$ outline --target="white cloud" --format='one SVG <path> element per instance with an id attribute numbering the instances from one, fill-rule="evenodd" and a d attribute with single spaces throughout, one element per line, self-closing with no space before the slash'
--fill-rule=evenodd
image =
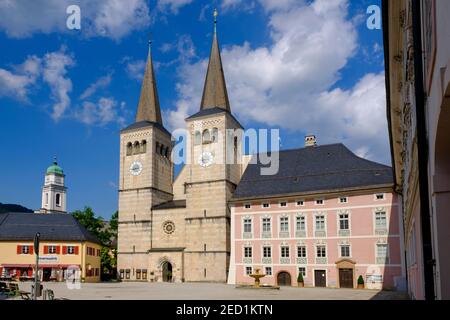
<path id="1" fill-rule="evenodd" d="M 294 6 L 298 6 L 304 3 L 304 0 L 257 0 L 263 8 L 267 11 L 278 10 L 282 10 L 290 8 Z M 222 0 L 221 8 L 225 10 L 234 9 L 238 9 L 242 11 L 247 11 L 252 10 L 255 6 L 255 1 L 243 0 Z"/>
<path id="2" fill-rule="evenodd" d="M 123 101 L 118 108 L 118 102 L 114 98 L 110 97 L 102 97 L 95 103 L 88 101 L 84 101 L 81 108 L 75 112 L 74 117 L 78 120 L 85 124 L 90 125 L 97 125 L 102 126 L 106 125 L 110 123 L 118 123 L 121 127 L 125 123 L 125 119 L 121 112 L 123 108 Z"/>
<path id="3" fill-rule="evenodd" d="M 163 12 L 170 11 L 175 14 L 177 14 L 180 8 L 191 3 L 193 1 L 191 0 L 158 0 L 158 4 L 157 5 L 158 9 L 162 11 Z"/>
<path id="4" fill-rule="evenodd" d="M 30 56 L 22 64 L 17 66 L 13 66 L 14 71 L 9 71 L 5 69 L 0 68 L 0 96 L 8 96 L 19 100 L 24 102 L 28 102 L 28 97 L 29 91 L 34 84 L 35 84 L 41 70 L 41 59 L 35 56 Z"/>
<path id="5" fill-rule="evenodd" d="M 131 58 L 127 57 L 123 59 L 125 63 L 126 61 L 125 70 L 127 74 L 130 78 L 138 81 L 142 81 L 144 74 L 146 65 L 146 61 L 142 60 L 131 60 Z"/>
<path id="6" fill-rule="evenodd" d="M 385 111 L 384 74 L 368 74 L 358 81 L 353 88 L 346 90 L 334 88 L 340 77 L 340 71 L 355 54 L 358 47 L 356 27 L 351 18 L 347 17 L 348 0 L 316 0 L 312 2 L 295 1 L 295 5 L 288 1 L 261 1 L 269 13 L 269 26 L 273 43 L 268 47 L 251 48 L 247 43 L 226 48 L 221 51 L 232 109 L 244 123 L 254 121 L 271 126 L 277 126 L 287 129 L 291 132 L 315 133 L 322 144 L 331 142 L 342 141 L 354 150 L 358 150 L 363 154 L 377 160 L 389 162 L 386 118 Z M 184 118 L 198 111 L 202 92 L 207 63 L 207 58 L 193 63 L 185 62 L 179 67 L 177 90 L 179 96 L 175 108 L 167 113 L 170 128 L 184 127 Z"/>
<path id="7" fill-rule="evenodd" d="M 68 0 L 50 0 L 16 1 L 2 0 L 0 3 L 0 30 L 3 30 L 8 36 L 16 38 L 21 38 L 30 36 L 35 33 L 67 32 L 73 34 L 79 32 L 85 36 L 98 36 L 109 37 L 117 40 L 125 36 L 134 30 L 138 30 L 148 26 L 150 22 L 149 11 L 146 0 L 106 0 L 98 1 L 80 0 L 76 1 Z M 76 4 L 80 6 L 81 12 L 81 31 L 68 30 L 66 27 L 66 20 L 68 16 L 65 9 L 71 4 Z"/>
<path id="8" fill-rule="evenodd" d="M 69 94 L 72 89 L 72 83 L 71 79 L 67 77 L 67 69 L 75 64 L 72 57 L 64 52 L 64 49 L 57 52 L 48 53 L 44 56 L 43 61 L 44 66 L 42 75 L 44 80 L 50 87 L 52 96 L 51 97 L 55 102 L 52 108 L 52 118 L 56 121 L 60 120 L 63 116 L 65 112 L 70 106 L 71 101 Z"/>
<path id="9" fill-rule="evenodd" d="M 112 73 L 109 73 L 108 75 L 101 77 L 98 79 L 93 83 L 81 94 L 80 99 L 84 100 L 85 99 L 91 96 L 96 93 L 98 89 L 106 88 L 111 83 L 112 77 Z"/>

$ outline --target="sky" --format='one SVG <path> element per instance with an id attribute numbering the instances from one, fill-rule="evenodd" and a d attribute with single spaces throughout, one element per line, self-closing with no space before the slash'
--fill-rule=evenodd
<path id="1" fill-rule="evenodd" d="M 68 190 L 68 212 L 91 206 L 97 214 L 107 219 L 117 210 L 119 166 L 119 131 L 134 121 L 148 49 L 148 40 L 152 38 L 152 52 L 164 125 L 171 131 L 184 126 L 184 119 L 199 110 L 213 30 L 213 11 L 216 6 L 219 12 L 217 29 L 232 112 L 246 128 L 274 128 L 280 130 L 281 150 L 303 147 L 305 134 L 315 134 L 319 144 L 342 142 L 361 157 L 390 165 L 390 157 L 386 113 L 382 30 L 368 30 L 366 22 L 370 15 L 366 11 L 370 5 L 381 5 L 381 0 L 218 0 L 214 1 L 190 0 L 98 0 L 0 0 L 0 202 L 20 204 L 32 209 L 39 209 L 45 170 L 56 156 L 65 173 Z M 66 7 L 75 4 L 81 8 L 81 30 L 68 30 Z"/>

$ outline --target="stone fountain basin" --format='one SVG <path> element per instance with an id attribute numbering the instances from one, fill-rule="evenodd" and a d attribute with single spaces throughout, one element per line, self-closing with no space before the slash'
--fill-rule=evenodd
<path id="1" fill-rule="evenodd" d="M 237 289 L 248 289 L 265 290 L 279 290 L 280 288 L 279 286 L 275 286 L 262 284 L 258 287 L 255 286 L 250 284 L 242 284 L 234 286 Z"/>

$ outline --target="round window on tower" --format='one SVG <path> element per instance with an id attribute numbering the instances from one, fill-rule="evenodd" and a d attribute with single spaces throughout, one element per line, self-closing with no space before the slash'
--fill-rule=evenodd
<path id="1" fill-rule="evenodd" d="M 166 234 L 172 234 L 175 230 L 175 226 L 173 222 L 171 221 L 165 221 L 163 224 L 163 229 Z"/>

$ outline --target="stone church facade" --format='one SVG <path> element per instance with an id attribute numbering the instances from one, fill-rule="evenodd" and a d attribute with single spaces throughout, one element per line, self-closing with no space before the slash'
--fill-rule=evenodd
<path id="1" fill-rule="evenodd" d="M 186 119 L 188 160 L 175 180 L 171 158 L 172 137 L 163 125 L 150 49 L 149 53 L 135 123 L 122 130 L 120 136 L 119 226 L 118 237 L 118 270 L 122 281 L 192 281 L 227 282 L 230 255 L 230 209 L 228 204 L 243 172 L 240 159 L 241 141 L 233 132 L 242 127 L 231 113 L 223 71 L 217 35 L 214 31 L 211 53 L 199 112 Z M 224 160 L 230 151 L 234 152 L 234 165 Z"/>

